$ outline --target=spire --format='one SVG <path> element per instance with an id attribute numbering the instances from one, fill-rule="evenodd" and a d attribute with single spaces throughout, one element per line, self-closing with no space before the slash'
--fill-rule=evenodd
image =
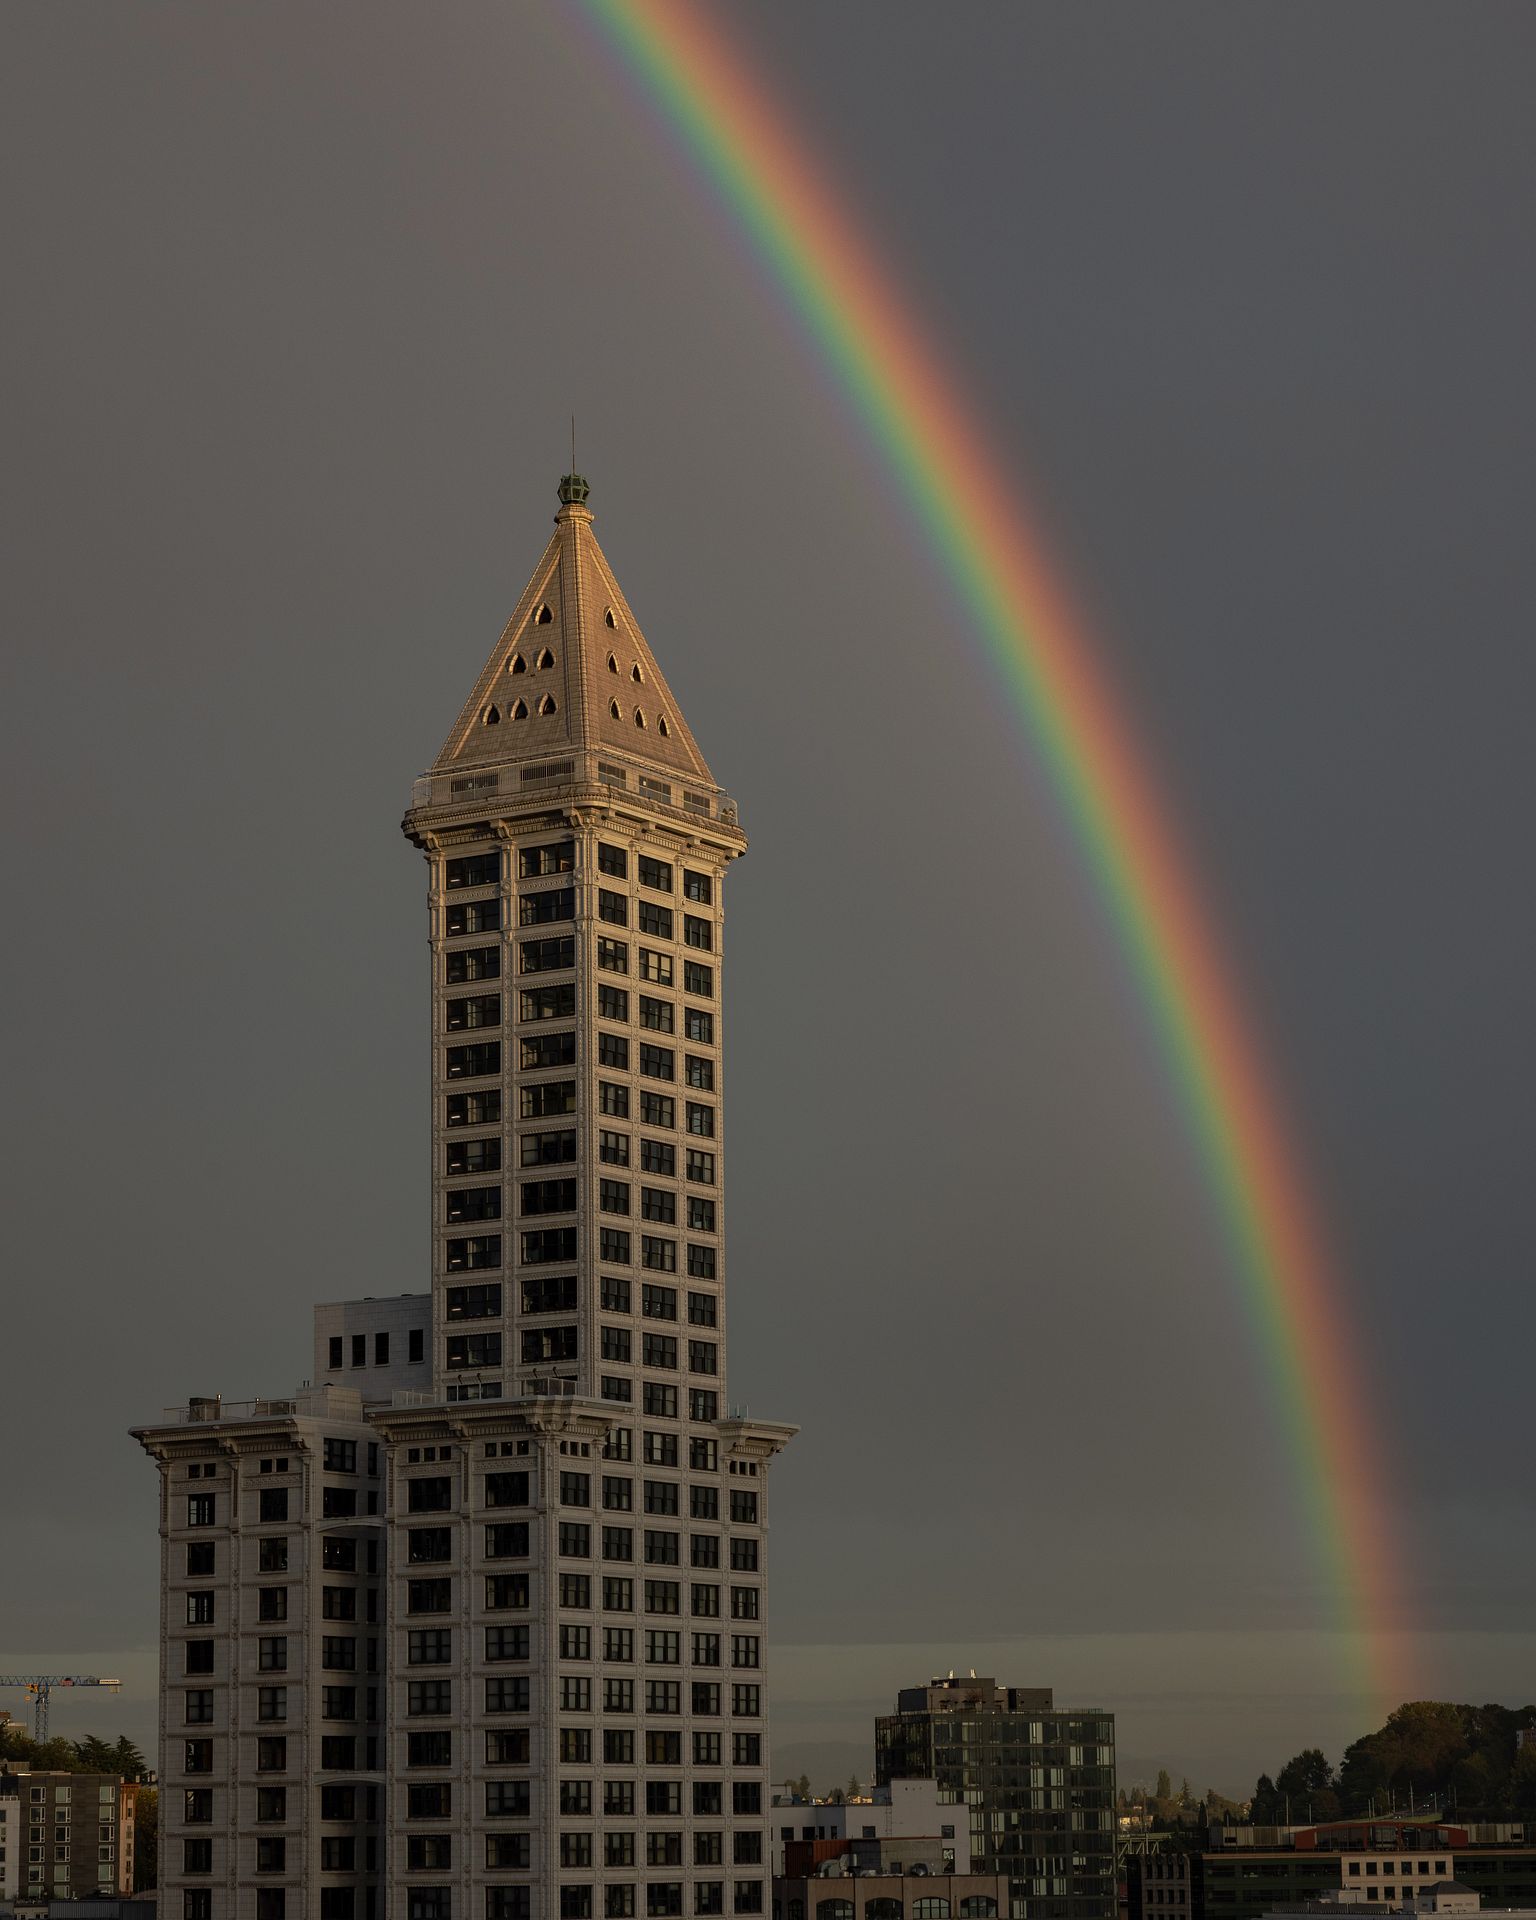
<path id="1" fill-rule="evenodd" d="M 435 774 L 585 752 L 606 752 L 711 789 L 716 783 L 592 530 L 588 482 L 572 472 L 559 481 L 555 529 L 510 619 L 430 771 Z"/>

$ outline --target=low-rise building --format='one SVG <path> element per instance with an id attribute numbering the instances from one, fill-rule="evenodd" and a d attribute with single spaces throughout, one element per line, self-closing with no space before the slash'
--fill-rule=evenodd
<path id="1" fill-rule="evenodd" d="M 925 1864 L 939 1864 L 954 1872 L 968 1873 L 971 1866 L 969 1825 L 963 1809 L 942 1798 L 937 1783 L 927 1779 L 898 1779 L 873 1789 L 871 1794 L 838 1801 L 795 1801 L 776 1795 L 773 1805 L 773 1872 L 794 1877 L 810 1867 L 786 1855 L 791 1845 L 826 1848 L 817 1859 L 837 1856 L 848 1841 L 877 1842 L 932 1841 L 936 1860 L 908 1850 L 905 1866 L 923 1858 Z"/>
<path id="2" fill-rule="evenodd" d="M 773 1920 L 1000 1920 L 1019 1911 L 1011 1896 L 1008 1877 L 986 1874 L 884 1873 L 851 1869 L 845 1860 L 831 1860 L 814 1875 L 773 1879 Z"/>

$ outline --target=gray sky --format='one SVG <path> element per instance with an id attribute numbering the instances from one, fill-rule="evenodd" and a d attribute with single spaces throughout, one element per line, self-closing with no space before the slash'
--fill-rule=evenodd
<path id="1" fill-rule="evenodd" d="M 423 875 L 396 824 L 546 539 L 574 407 L 602 543 L 754 845 L 730 893 L 732 1394 L 805 1430 L 776 1471 L 776 1765 L 833 1777 L 867 1763 L 872 1715 L 930 1669 L 971 1666 L 1120 1709 L 1122 1769 L 1241 1790 L 1304 1743 L 1339 1748 L 1368 1724 L 1349 1693 L 1255 1345 L 1158 1060 L 1072 848 L 955 602 L 813 358 L 722 216 L 568 7 L 17 4 L 0 20 L 0 159 L 5 189 L 6 893 L 4 1492 L 0 1665 L 122 1671 L 130 1690 L 56 1705 L 56 1728 L 153 1735 L 154 1475 L 124 1430 L 191 1392 L 281 1391 L 307 1370 L 310 1302 L 425 1283 L 428 1192 Z M 1427 1694 L 1524 1701 L 1536 1670 L 1529 1428 L 1533 1229 L 1532 546 L 1536 16 L 1523 7 L 754 4 L 728 14 L 763 79 L 805 128 L 1039 508 L 1162 781 L 1272 1059 L 1339 1256 L 1410 1566 L 1399 1603 Z"/>

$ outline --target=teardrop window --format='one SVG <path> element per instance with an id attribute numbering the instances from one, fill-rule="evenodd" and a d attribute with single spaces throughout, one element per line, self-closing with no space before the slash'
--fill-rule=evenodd
<path id="1" fill-rule="evenodd" d="M 644 679 L 644 674 L 639 664 L 635 663 L 631 669 L 631 677 L 634 682 L 639 683 L 643 683 Z"/>
<path id="2" fill-rule="evenodd" d="M 616 720 L 621 719 L 621 711 L 617 700 L 610 700 L 609 712 L 611 717 Z"/>
<path id="3" fill-rule="evenodd" d="M 543 648 L 536 659 L 536 665 L 539 670 L 545 670 L 553 667 L 555 663 L 555 658 L 551 650 Z"/>
<path id="4" fill-rule="evenodd" d="M 617 624 L 614 612 L 611 607 L 606 609 L 604 617 L 606 626 L 610 629 L 616 629 Z"/>
<path id="5" fill-rule="evenodd" d="M 643 713 L 637 709 L 634 715 L 635 725 L 642 730 L 646 727 L 646 722 Z"/>
<path id="6" fill-rule="evenodd" d="M 513 720 L 520 720 L 528 718 L 528 709 L 524 700 L 518 699 L 510 713 Z"/>
<path id="7" fill-rule="evenodd" d="M 665 715 L 658 717 L 658 731 L 664 737 L 669 737 L 669 729 Z"/>
<path id="8" fill-rule="evenodd" d="M 494 703 L 487 708 L 483 717 L 483 725 L 494 725 L 499 724 L 501 716 L 498 707 Z"/>
<path id="9" fill-rule="evenodd" d="M 553 696 L 547 694 L 539 701 L 538 711 L 541 715 L 554 714 L 557 710 L 557 705 Z"/>
<path id="10" fill-rule="evenodd" d="M 617 676 L 619 669 L 615 654 L 610 653 L 608 657 L 608 670 Z"/>
<path id="11" fill-rule="evenodd" d="M 508 671 L 513 675 L 527 672 L 527 664 L 521 653 L 515 653 L 508 662 Z"/>
<path id="12" fill-rule="evenodd" d="M 533 624 L 538 625 L 552 624 L 553 615 L 548 603 L 541 603 L 534 616 Z"/>

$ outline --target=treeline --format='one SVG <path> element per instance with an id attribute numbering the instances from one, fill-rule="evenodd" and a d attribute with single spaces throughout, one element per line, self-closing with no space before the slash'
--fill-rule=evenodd
<path id="1" fill-rule="evenodd" d="M 0 1768 L 13 1761 L 28 1763 L 36 1770 L 118 1774 L 130 1782 L 140 1781 L 148 1770 L 143 1753 L 124 1736 L 112 1744 L 95 1736 L 79 1741 L 58 1737 L 40 1743 L 14 1725 L 0 1727 Z"/>
<path id="2" fill-rule="evenodd" d="M 1536 1726 L 1536 1705 L 1517 1709 L 1438 1702 L 1413 1702 L 1396 1708 L 1383 1727 L 1350 1745 L 1336 1771 L 1320 1749 L 1305 1749 L 1274 1774 L 1259 1777 L 1247 1816 L 1253 1825 L 1276 1825 L 1436 1810 L 1467 1819 L 1495 1819 L 1536 1811 L 1536 1745 L 1520 1745 L 1519 1734 Z"/>

